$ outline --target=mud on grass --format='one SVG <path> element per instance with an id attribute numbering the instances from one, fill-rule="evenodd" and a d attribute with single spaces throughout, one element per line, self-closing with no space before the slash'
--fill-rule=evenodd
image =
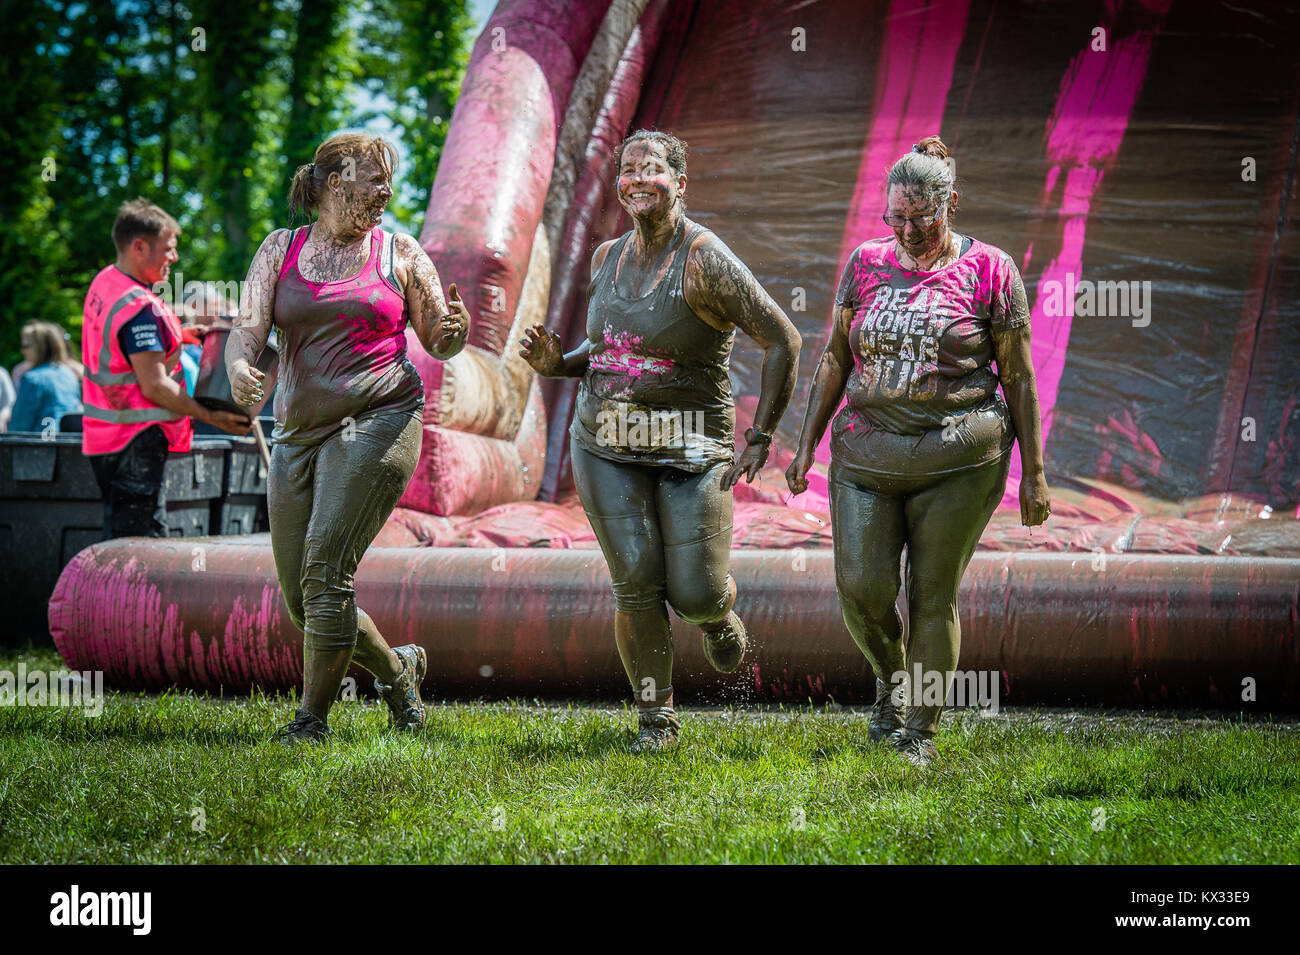
<path id="1" fill-rule="evenodd" d="M 100 717 L 58 708 L 0 707 L 0 863 L 784 862 L 1245 863 L 1300 862 L 1300 733 L 1293 716 L 1244 720 L 1224 714 L 1014 709 L 992 718 L 957 712 L 945 718 L 937 767 L 920 771 L 865 741 L 865 712 L 836 707 L 682 710 L 683 734 L 676 751 L 647 757 L 626 754 L 636 720 L 630 711 L 577 705 L 435 703 L 423 734 L 399 739 L 387 731 L 385 711 L 370 702 L 341 702 L 330 717 L 338 738 L 326 746 L 285 748 L 270 741 L 293 711 L 293 697 L 260 695 L 221 700 L 180 691 L 156 695 L 109 692 Z M 26 666 L 60 667 L 53 653 L 26 652 Z M 0 655 L 0 669 L 15 669 L 19 654 Z"/>

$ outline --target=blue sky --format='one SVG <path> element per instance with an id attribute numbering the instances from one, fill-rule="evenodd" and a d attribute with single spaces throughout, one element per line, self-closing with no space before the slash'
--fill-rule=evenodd
<path id="1" fill-rule="evenodd" d="M 481 28 L 497 5 L 495 0 L 471 0 L 470 8 L 479 26 L 481 33 Z"/>

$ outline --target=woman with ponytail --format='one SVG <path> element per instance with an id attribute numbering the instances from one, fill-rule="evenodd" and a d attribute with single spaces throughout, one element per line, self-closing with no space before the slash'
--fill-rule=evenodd
<path id="1" fill-rule="evenodd" d="M 945 699 L 959 656 L 958 587 L 977 542 L 1005 490 L 1013 441 L 1019 439 L 1023 478 L 1019 489 L 1022 524 L 1043 524 L 1051 510 L 1043 469 L 1040 411 L 1030 353 L 1029 311 L 1021 276 L 1007 253 L 951 229 L 958 198 L 948 151 L 938 136 L 926 138 L 895 163 L 888 175 L 885 220 L 894 235 L 865 242 L 851 254 L 838 288 L 836 321 L 812 382 L 799 447 L 786 475 L 792 493 L 804 492 L 817 445 L 847 389 L 847 401 L 832 425 L 830 488 L 837 589 L 846 626 L 874 669 L 877 695 L 868 726 L 869 741 L 889 740 L 909 761 L 925 766 L 937 755 L 933 740 L 943 708 L 929 692 L 938 674 Z M 906 645 L 896 600 L 900 585 L 900 555 L 906 544 L 910 632 Z M 906 685 L 918 668 L 926 676 L 922 684 Z"/>
<path id="2" fill-rule="evenodd" d="M 279 328 L 280 362 L 268 494 L 271 539 L 280 585 L 292 621 L 304 633 L 304 687 L 302 704 L 279 737 L 286 742 L 320 740 L 330 735 L 326 718 L 351 661 L 371 671 L 397 730 L 419 730 L 425 718 L 418 690 L 426 669 L 425 652 L 415 644 L 390 649 L 371 618 L 355 604 L 353 576 L 360 559 L 389 516 L 415 468 L 421 445 L 424 388 L 416 369 L 406 357 L 405 328 L 409 320 L 426 352 L 445 361 L 463 349 L 470 317 L 452 284 L 445 299 L 436 269 L 415 239 L 379 228 L 383 211 L 391 197 L 395 152 L 382 138 L 340 133 L 318 146 L 312 163 L 297 168 L 289 199 L 294 214 L 319 217 L 301 228 L 271 232 L 257 252 L 248 275 L 247 292 L 227 345 L 226 362 L 235 400 L 249 406 L 262 399 L 262 373 L 254 366 L 273 323 Z"/>

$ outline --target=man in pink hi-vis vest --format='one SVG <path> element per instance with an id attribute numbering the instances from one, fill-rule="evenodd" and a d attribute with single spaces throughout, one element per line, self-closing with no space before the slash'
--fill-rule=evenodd
<path id="1" fill-rule="evenodd" d="M 83 309 L 82 358 L 85 369 L 83 384 L 83 452 L 88 456 L 104 500 L 104 539 L 126 536 L 166 537 L 164 521 L 163 472 L 169 451 L 185 452 L 191 447 L 192 417 L 234 434 L 248 433 L 252 423 L 246 416 L 204 408 L 187 394 L 180 360 L 181 324 L 166 302 L 150 289 L 167 278 L 171 264 L 177 260 L 176 246 L 180 228 L 176 220 L 148 200 L 136 199 L 122 204 L 111 231 L 118 260 L 100 271 L 92 282 Z"/>

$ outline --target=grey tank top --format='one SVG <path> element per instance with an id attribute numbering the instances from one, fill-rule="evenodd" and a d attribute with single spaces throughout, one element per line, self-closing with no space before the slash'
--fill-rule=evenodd
<path id="1" fill-rule="evenodd" d="M 735 331 L 720 332 L 700 319 L 685 301 L 683 279 L 690 244 L 705 229 L 683 216 L 665 274 L 648 293 L 637 298 L 631 295 L 629 263 L 618 266 L 633 234 L 627 233 L 613 245 L 594 277 L 588 306 L 587 335 L 591 343 L 589 367 L 579 387 L 570 434 L 581 447 L 600 457 L 619 462 L 672 466 L 691 472 L 703 472 L 723 461 L 731 462 L 734 451 L 734 405 L 727 367 Z"/>

